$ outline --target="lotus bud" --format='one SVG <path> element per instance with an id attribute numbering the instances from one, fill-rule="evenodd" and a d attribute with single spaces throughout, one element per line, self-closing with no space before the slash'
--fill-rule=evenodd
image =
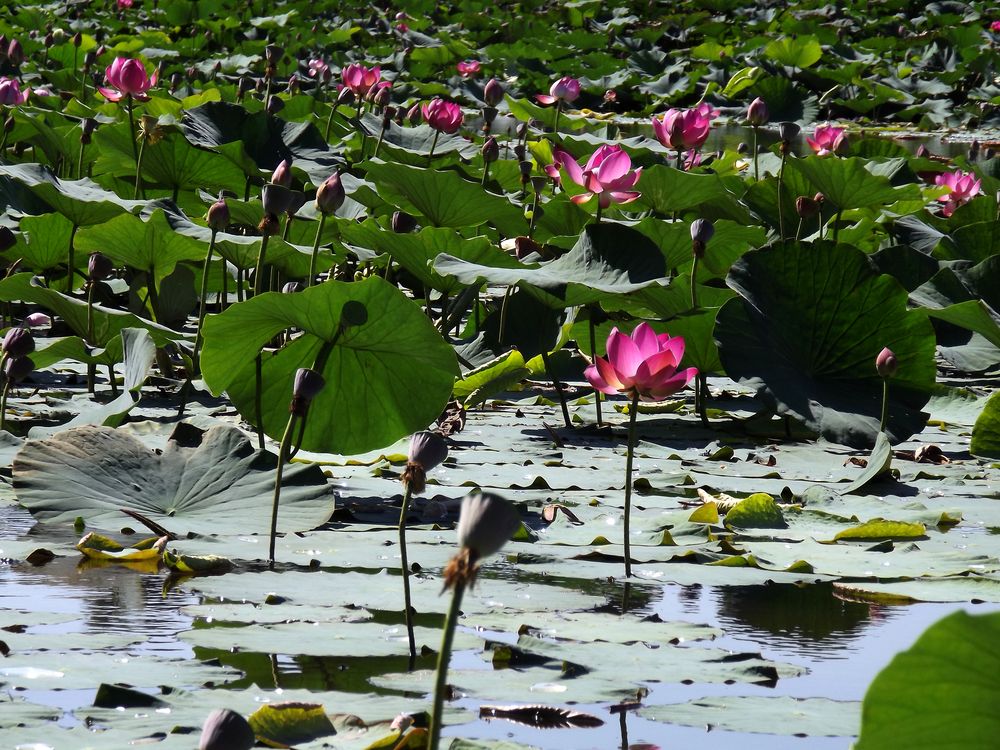
<path id="1" fill-rule="evenodd" d="M 284 284 L 281 291 L 286 294 L 292 294 L 303 291 L 306 287 L 301 282 L 295 281 L 289 281 Z"/>
<path id="2" fill-rule="evenodd" d="M 283 159 L 275 169 L 272 174 L 270 182 L 275 185 L 279 185 L 286 188 L 290 187 L 292 182 L 291 163 L 290 159 Z"/>
<path id="3" fill-rule="evenodd" d="M 820 203 L 813 198 L 806 196 L 799 196 L 796 200 L 795 204 L 796 212 L 801 219 L 809 219 L 816 215 L 820 209 Z"/>
<path id="4" fill-rule="evenodd" d="M 416 219 L 412 216 L 402 211 L 395 211 L 392 216 L 391 221 L 391 227 L 394 232 L 399 233 L 408 233 L 414 230 L 417 225 Z"/>
<path id="5" fill-rule="evenodd" d="M 385 86 L 378 87 L 380 86 L 376 84 L 372 87 L 377 89 L 372 98 L 373 103 L 380 108 L 384 108 L 391 102 L 391 87 Z"/>
<path id="6" fill-rule="evenodd" d="M 207 214 L 207 222 L 209 227 L 214 231 L 223 231 L 230 223 L 231 218 L 229 208 L 222 194 L 209 208 Z"/>
<path id="7" fill-rule="evenodd" d="M 410 107 L 406 115 L 406 119 L 412 127 L 418 126 L 422 119 L 422 115 L 419 101 Z"/>
<path id="8" fill-rule="evenodd" d="M 391 124 L 397 116 L 397 108 L 393 106 L 387 105 L 382 108 L 383 117 L 382 126 L 384 128 L 389 128 Z"/>
<path id="9" fill-rule="evenodd" d="M 276 44 L 270 44 L 265 47 L 265 56 L 266 60 L 270 65 L 275 66 L 279 63 L 284 54 L 284 49 L 280 46 Z"/>
<path id="10" fill-rule="evenodd" d="M 86 145 L 90 144 L 93 132 L 97 129 L 97 121 L 92 118 L 85 118 L 81 124 L 82 134 L 81 132 L 80 140 L 81 144 Z"/>
<path id="11" fill-rule="evenodd" d="M 520 173 L 522 187 L 528 184 L 533 166 L 532 162 L 528 161 L 522 161 L 518 164 Z"/>
<path id="12" fill-rule="evenodd" d="M 84 71 L 89 71 L 97 61 L 95 51 L 91 50 L 84 54 L 82 63 Z"/>
<path id="13" fill-rule="evenodd" d="M 692 242 L 692 251 L 695 257 L 699 258 L 703 257 L 707 244 L 713 236 L 715 231 L 714 226 L 709 220 L 699 218 L 694 221 L 691 226 L 690 231 Z"/>
<path id="14" fill-rule="evenodd" d="M 886 346 L 878 355 L 876 359 L 876 369 L 880 377 L 887 379 L 894 377 L 898 370 L 898 361 L 894 353 Z"/>
<path id="15" fill-rule="evenodd" d="M 500 152 L 499 146 L 495 137 L 490 136 L 484 143 L 481 149 L 481 154 L 485 163 L 490 163 L 495 161 L 499 158 Z"/>
<path id="16" fill-rule="evenodd" d="M 479 561 L 499 551 L 519 527 L 521 522 L 519 514 L 511 503 L 498 495 L 487 493 L 474 493 L 463 498 L 457 530 L 457 540 L 459 545 L 470 550 Z"/>
<path id="17" fill-rule="evenodd" d="M 295 95 L 298 91 L 300 87 L 300 79 L 296 74 L 292 74 L 289 78 L 287 86 L 287 92 L 291 95 Z"/>
<path id="18" fill-rule="evenodd" d="M 785 143 L 788 143 L 792 140 L 797 137 L 801 130 L 800 126 L 793 122 L 785 121 L 779 124 L 778 130 L 780 139 Z"/>
<path id="19" fill-rule="evenodd" d="M 17 39 L 12 39 L 7 50 L 7 56 L 10 62 L 13 66 L 18 67 L 24 62 L 24 52 L 21 42 Z"/>
<path id="20" fill-rule="evenodd" d="M 425 489 L 426 481 L 426 472 L 430 471 L 444 461 L 448 453 L 447 441 L 441 435 L 432 432 L 422 431 L 414 434 L 411 438 L 409 448 L 407 465 L 401 477 L 402 484 L 413 494 L 421 494 Z"/>
<path id="21" fill-rule="evenodd" d="M 171 75 L 169 87 L 171 94 L 179 89 L 182 84 L 184 80 L 183 76 L 178 72 L 176 72 Z"/>
<path id="22" fill-rule="evenodd" d="M 751 102 L 748 108 L 746 118 L 747 122 L 752 126 L 760 126 L 766 124 L 769 120 L 769 114 L 767 106 L 765 102 L 762 98 L 758 97 Z"/>
<path id="23" fill-rule="evenodd" d="M 35 342 L 31 333 L 27 328 L 21 327 L 15 327 L 8 330 L 2 342 L 2 348 L 3 352 L 8 358 L 23 357 L 31 353 L 35 350 Z"/>
<path id="24" fill-rule="evenodd" d="M 35 368 L 33 360 L 27 356 L 10 356 L 4 360 L 3 369 L 3 374 L 7 381 L 13 383 L 18 383 L 28 376 Z"/>
<path id="25" fill-rule="evenodd" d="M 526 122 L 522 122 L 517 125 L 515 132 L 518 139 L 524 140 L 527 134 L 528 130 L 528 126 Z"/>
<path id="26" fill-rule="evenodd" d="M 267 114 L 274 116 L 284 108 L 284 102 L 278 95 L 271 95 L 267 101 L 266 110 Z"/>
<path id="27" fill-rule="evenodd" d="M 112 260 L 100 252 L 95 252 L 90 254 L 88 261 L 88 279 L 91 281 L 100 281 L 109 277 L 114 269 L 114 264 Z"/>
<path id="28" fill-rule="evenodd" d="M 43 38 L 43 44 L 46 48 L 50 47 L 54 45 L 56 40 L 56 35 L 52 31 L 48 31 Z"/>
<path id="29" fill-rule="evenodd" d="M 291 191 L 284 187 L 279 185 L 269 183 L 264 186 L 262 190 L 262 201 L 264 213 L 268 215 L 277 216 L 286 211 L 291 203 Z"/>
<path id="30" fill-rule="evenodd" d="M 73 36 L 71 40 L 73 45 L 78 48 L 82 45 L 82 40 L 83 38 L 81 32 L 76 32 Z"/>
<path id="31" fill-rule="evenodd" d="M 355 100 L 355 96 L 353 90 L 345 86 L 338 91 L 337 101 L 337 105 L 345 105 L 349 106 L 353 104 Z"/>
<path id="32" fill-rule="evenodd" d="M 37 312 L 25 316 L 24 323 L 30 327 L 39 327 L 51 325 L 52 321 L 51 317 L 45 313 Z"/>
<path id="33" fill-rule="evenodd" d="M 332 214 L 343 205 L 345 198 L 345 191 L 339 173 L 335 172 L 326 179 L 319 187 L 316 192 L 315 205 L 319 212 L 327 215 Z"/>
<path id="34" fill-rule="evenodd" d="M 254 82 L 249 76 L 242 76 L 239 80 L 237 86 L 237 100 L 239 101 L 254 88 Z"/>
<path id="35" fill-rule="evenodd" d="M 503 99 L 504 93 L 504 88 L 495 78 L 491 78 L 486 84 L 483 91 L 483 98 L 488 107 L 496 107 Z"/>
<path id="36" fill-rule="evenodd" d="M 928 158 L 931 154 L 926 145 L 920 144 L 917 149 L 915 155 L 919 158 Z"/>
<path id="37" fill-rule="evenodd" d="M 290 413 L 298 417 L 305 417 L 311 402 L 322 390 L 325 384 L 324 378 L 316 371 L 306 368 L 299 368 L 296 373 L 293 385 L 293 396 L 289 407 Z"/>
<path id="38" fill-rule="evenodd" d="M 256 743 L 255 733 L 243 716 L 229 709 L 216 709 L 210 713 L 204 723 L 199 743 L 198 750 L 250 750 Z"/>
<path id="39" fill-rule="evenodd" d="M 13 247 L 16 243 L 16 236 L 10 228 L 5 226 L 0 226 L 0 252 L 3 252 Z"/>

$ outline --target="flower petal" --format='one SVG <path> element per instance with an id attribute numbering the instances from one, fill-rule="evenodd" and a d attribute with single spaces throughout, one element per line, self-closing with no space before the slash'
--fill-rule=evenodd
<path id="1" fill-rule="evenodd" d="M 692 367 L 679 372 L 673 376 L 665 380 L 659 382 L 648 394 L 649 398 L 653 400 L 659 400 L 674 394 L 684 388 L 698 373 L 697 369 Z"/>
<path id="2" fill-rule="evenodd" d="M 541 104 L 545 105 L 549 105 L 553 104 L 557 101 L 556 97 L 546 94 L 536 94 L 535 97 L 537 101 Z"/>
<path id="3" fill-rule="evenodd" d="M 632 331 L 631 338 L 635 343 L 639 351 L 640 356 L 645 359 L 654 355 L 660 351 L 660 348 L 657 335 L 650 325 L 646 322 L 642 322 Z"/>
<path id="4" fill-rule="evenodd" d="M 607 349 L 608 361 L 615 369 L 623 385 L 630 386 L 636 372 L 643 361 L 638 347 L 631 337 L 614 329 L 607 342 Z"/>
<path id="5" fill-rule="evenodd" d="M 585 179 L 582 170 L 579 165 L 568 152 L 560 149 L 556 149 L 553 155 L 554 160 L 563 167 L 572 181 L 581 186 L 585 185 Z"/>

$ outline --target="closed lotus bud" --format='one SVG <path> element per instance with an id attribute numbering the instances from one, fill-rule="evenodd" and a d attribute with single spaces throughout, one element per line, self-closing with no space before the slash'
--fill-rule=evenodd
<path id="1" fill-rule="evenodd" d="M 391 221 L 391 227 L 394 232 L 399 233 L 408 233 L 414 230 L 417 225 L 416 219 L 412 216 L 402 211 L 395 211 L 392 216 Z"/>
<path id="2" fill-rule="evenodd" d="M 312 400 L 321 392 L 325 384 L 325 380 L 318 372 L 307 368 L 299 368 L 296 373 L 293 385 L 293 397 L 289 408 L 291 413 L 299 417 L 304 417 Z"/>
<path id="3" fill-rule="evenodd" d="M 267 101 L 266 110 L 267 114 L 274 115 L 281 111 L 284 107 L 284 101 L 276 95 L 271 95 Z"/>
<path id="4" fill-rule="evenodd" d="M 747 122 L 752 126 L 758 126 L 766 124 L 769 120 L 769 114 L 767 106 L 765 102 L 762 98 L 758 97 L 751 102 L 748 108 L 746 118 Z"/>
<path id="5" fill-rule="evenodd" d="M 793 122 L 786 121 L 780 123 L 778 129 L 780 139 L 784 142 L 789 142 L 798 136 L 801 130 L 800 126 Z"/>
<path id="6" fill-rule="evenodd" d="M 254 82 L 249 76 L 242 76 L 239 80 L 237 86 L 237 99 L 240 100 L 249 92 L 254 88 Z"/>
<path id="7" fill-rule="evenodd" d="M 84 54 L 83 61 L 83 67 L 85 71 L 89 71 L 96 62 L 96 55 L 92 49 Z"/>
<path id="8" fill-rule="evenodd" d="M 284 284 L 281 291 L 286 294 L 291 294 L 303 291 L 305 287 L 301 282 L 295 281 L 289 281 Z"/>
<path id="9" fill-rule="evenodd" d="M 15 327 L 8 330 L 2 342 L 2 349 L 4 354 L 9 358 L 23 357 L 31 353 L 35 350 L 35 341 L 32 334 L 27 328 L 21 327 Z"/>
<path id="10" fill-rule="evenodd" d="M 16 236 L 10 228 L 5 226 L 0 226 L 0 252 L 3 252 L 13 247 L 16 243 Z"/>
<path id="11" fill-rule="evenodd" d="M 915 155 L 919 158 L 925 158 L 930 156 L 930 152 L 924 144 L 920 144 L 917 149 Z"/>
<path id="12" fill-rule="evenodd" d="M 268 215 L 277 216 L 287 211 L 288 207 L 291 205 L 292 195 L 291 191 L 284 187 L 279 185 L 269 183 L 264 186 L 262 190 L 262 201 L 264 213 Z"/>
<path id="13" fill-rule="evenodd" d="M 407 465 L 401 477 L 402 484 L 413 494 L 419 494 L 424 491 L 426 482 L 426 473 L 434 468 L 444 461 L 448 453 L 447 441 L 441 435 L 431 432 L 423 431 L 414 434 L 411 438 L 409 448 Z"/>
<path id="14" fill-rule="evenodd" d="M 279 185 L 286 188 L 290 187 L 292 182 L 291 163 L 290 159 L 283 159 L 275 169 L 272 174 L 270 182 L 275 185 Z"/>
<path id="15" fill-rule="evenodd" d="M 505 92 L 503 87 L 496 79 L 492 78 L 485 84 L 483 95 L 484 102 L 490 107 L 495 107 L 502 101 Z"/>
<path id="16" fill-rule="evenodd" d="M 798 216 L 803 219 L 807 219 L 816 215 L 820 209 L 820 203 L 808 196 L 799 196 L 796 200 L 795 206 Z"/>
<path id="17" fill-rule="evenodd" d="M 485 163 L 490 163 L 495 161 L 499 158 L 500 152 L 499 145 L 495 137 L 490 136 L 484 143 L 481 149 L 481 154 Z"/>
<path id="18" fill-rule="evenodd" d="M 22 45 L 18 39 L 12 39 L 7 50 L 7 56 L 12 65 L 16 67 L 20 66 L 24 60 L 24 53 Z"/>
<path id="19" fill-rule="evenodd" d="M 287 86 L 287 90 L 290 95 L 293 95 L 297 93 L 300 87 L 300 79 L 296 74 L 292 74 L 289 78 Z"/>
<path id="20" fill-rule="evenodd" d="M 207 214 L 207 222 L 209 227 L 214 231 L 222 231 L 230 224 L 231 218 L 228 206 L 224 198 L 221 195 L 209 208 Z"/>
<path id="21" fill-rule="evenodd" d="M 391 88 L 387 86 L 383 86 L 378 88 L 372 99 L 372 100 L 377 107 L 382 108 L 386 107 L 391 102 Z"/>
<path id="22" fill-rule="evenodd" d="M 692 241 L 692 251 L 695 256 L 699 258 L 703 256 L 707 244 L 713 236 L 715 231 L 714 226 L 710 221 L 698 218 L 692 224 L 690 230 Z"/>
<path id="23" fill-rule="evenodd" d="M 515 132 L 518 139 L 524 140 L 527 134 L 528 130 L 528 126 L 526 122 L 522 122 L 517 125 Z"/>
<path id="24" fill-rule="evenodd" d="M 271 65 L 277 65 L 280 61 L 284 54 L 284 49 L 280 46 L 276 44 L 270 44 L 265 47 L 265 57 L 267 62 Z"/>
<path id="25" fill-rule="evenodd" d="M 3 374 L 7 381 L 14 383 L 18 383 L 28 376 L 35 368 L 33 360 L 27 356 L 13 356 L 8 358 L 4 361 L 3 370 Z"/>
<path id="26" fill-rule="evenodd" d="M 887 379 L 894 377 L 898 371 L 898 361 L 894 353 L 886 346 L 878 355 L 876 359 L 876 369 L 880 377 Z"/>
<path id="27" fill-rule="evenodd" d="M 169 87 L 171 93 L 175 92 L 182 84 L 184 80 L 183 76 L 178 72 L 176 72 L 171 75 Z"/>
<path id="28" fill-rule="evenodd" d="M 250 750 L 256 743 L 255 733 L 243 716 L 229 709 L 218 709 L 211 712 L 204 723 L 199 743 L 198 750 Z"/>
<path id="29" fill-rule="evenodd" d="M 90 254 L 88 261 L 88 278 L 92 281 L 100 281 L 109 277 L 114 269 L 114 264 L 112 260 L 100 252 L 95 252 Z"/>
<path id="30" fill-rule="evenodd" d="M 82 35 L 80 32 L 76 32 L 73 36 L 71 41 L 74 46 L 79 48 L 82 43 Z"/>
<path id="31" fill-rule="evenodd" d="M 85 145 L 89 144 L 91 142 L 93 133 L 96 129 L 98 124 L 96 120 L 92 118 L 86 118 L 82 121 L 81 126 L 82 132 L 80 138 L 81 143 Z"/>
<path id="32" fill-rule="evenodd" d="M 498 495 L 487 493 L 474 493 L 463 498 L 457 530 L 457 541 L 460 546 L 471 551 L 476 560 L 481 560 L 499 551 L 522 523 L 518 512 L 510 502 Z"/>
<path id="33" fill-rule="evenodd" d="M 349 106 L 353 104 L 355 100 L 355 96 L 353 90 L 345 86 L 338 91 L 337 101 L 337 105 L 345 105 Z"/>
<path id="34" fill-rule="evenodd" d="M 327 215 L 332 214 L 343 205 L 346 195 L 339 173 L 335 172 L 326 179 L 319 187 L 316 192 L 315 205 L 318 211 Z"/>
<path id="35" fill-rule="evenodd" d="M 50 316 L 44 313 L 36 312 L 25 317 L 24 322 L 28 327 L 39 327 L 51 325 L 52 321 Z"/>
<path id="36" fill-rule="evenodd" d="M 406 119 L 412 127 L 418 126 L 422 119 L 422 115 L 419 102 L 417 102 L 410 107 L 406 115 Z"/>

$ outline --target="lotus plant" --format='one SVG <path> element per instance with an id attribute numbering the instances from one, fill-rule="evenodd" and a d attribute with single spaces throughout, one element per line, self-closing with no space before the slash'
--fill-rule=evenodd
<path id="1" fill-rule="evenodd" d="M 428 158 L 429 160 L 433 155 L 440 133 L 453 134 L 459 130 L 463 121 L 463 112 L 458 104 L 437 97 L 421 106 L 421 113 L 424 120 L 435 132 Z"/>
<path id="2" fill-rule="evenodd" d="M 25 377 L 34 369 L 34 364 L 29 356 L 35 349 L 35 340 L 29 329 L 24 327 L 13 327 L 7 331 L 0 345 L 2 352 L 0 356 L 0 377 L 3 383 L 0 399 L 0 430 L 5 429 L 6 411 L 6 403 L 11 386 Z"/>
<path id="3" fill-rule="evenodd" d="M 29 96 L 29 92 L 26 88 L 23 92 L 17 79 L 4 76 L 0 77 L 0 105 L 7 106 L 14 106 L 26 103 Z"/>
<path id="4" fill-rule="evenodd" d="M 956 170 L 957 171 L 938 174 L 935 178 L 935 184 L 948 189 L 947 193 L 941 196 L 937 200 L 944 203 L 942 210 L 942 215 L 949 218 L 958 207 L 970 201 L 977 195 L 981 193 L 981 180 L 976 178 L 973 173 Z"/>
<path id="5" fill-rule="evenodd" d="M 627 204 L 639 198 L 641 193 L 633 189 L 641 176 L 642 168 L 631 170 L 631 159 L 621 146 L 604 144 L 593 153 L 582 168 L 567 152 L 558 148 L 554 154 L 555 161 L 562 167 L 573 182 L 585 188 L 586 192 L 573 196 L 570 201 L 579 205 L 589 202 L 596 194 L 598 200 L 597 222 L 600 220 L 602 210 L 608 208 L 612 203 Z"/>
<path id="6" fill-rule="evenodd" d="M 209 246 L 204 263 L 200 297 L 199 298 L 199 316 L 196 336 L 192 359 L 195 371 L 200 371 L 199 354 L 203 338 L 202 331 L 206 315 L 207 287 L 210 266 L 216 243 L 218 232 L 223 231 L 230 223 L 230 212 L 224 196 L 220 194 L 219 198 L 210 206 L 207 212 L 206 221 L 211 231 Z"/>
<path id="7" fill-rule="evenodd" d="M 877 356 L 875 364 L 877 373 L 883 381 L 883 386 L 882 405 L 879 432 L 884 432 L 886 427 L 888 415 L 888 383 L 891 378 L 895 377 L 898 371 L 898 361 L 893 351 L 885 346 Z"/>
<path id="8" fill-rule="evenodd" d="M 438 750 L 441 735 L 444 699 L 447 688 L 447 675 L 454 635 L 465 589 L 474 585 L 480 562 L 499 551 L 521 524 L 520 516 L 512 504 L 501 496 L 487 493 L 474 493 L 463 498 L 457 530 L 458 552 L 447 565 L 444 572 L 444 590 L 452 589 L 454 595 L 445 620 L 441 647 L 438 657 L 434 697 L 427 750 Z"/>
<path id="9" fill-rule="evenodd" d="M 759 169 L 758 165 L 759 149 L 759 128 L 769 121 L 769 112 L 765 101 L 761 98 L 757 96 L 748 107 L 746 118 L 747 123 L 753 128 L 753 153 L 754 175 L 755 182 L 759 180 Z"/>
<path id="10" fill-rule="evenodd" d="M 717 113 L 709 104 L 703 103 L 691 109 L 671 109 L 658 118 L 652 117 L 652 125 L 655 137 L 664 146 L 677 152 L 676 167 L 681 170 L 684 166 L 684 150 L 696 152 L 703 146 L 709 136 L 711 123 Z"/>
<path id="11" fill-rule="evenodd" d="M 138 163 L 138 153 L 136 143 L 136 131 L 133 110 L 134 101 L 148 101 L 150 97 L 147 92 L 155 85 L 158 79 L 159 71 L 155 70 L 150 77 L 143 63 L 136 59 L 117 57 L 105 70 L 105 81 L 109 86 L 98 87 L 98 91 L 108 100 L 114 102 L 125 100 L 128 114 L 132 139 L 133 155 Z"/>
<path id="12" fill-rule="evenodd" d="M 335 213 L 344 202 L 346 195 L 339 172 L 334 172 L 320 185 L 316 192 L 315 207 L 320 216 L 313 245 L 309 272 L 306 282 L 307 287 L 312 285 L 315 279 L 317 259 L 323 230 L 328 216 Z"/>
<path id="13" fill-rule="evenodd" d="M 594 388 L 608 395 L 619 393 L 630 397 L 624 509 L 624 543 L 625 577 L 631 577 L 630 536 L 630 509 L 632 482 L 632 469 L 638 407 L 639 401 L 660 401 L 683 389 L 697 373 L 696 368 L 679 369 L 684 352 L 684 338 L 656 333 L 648 323 L 643 322 L 636 327 L 630 336 L 619 331 L 617 327 L 613 328 L 606 342 L 607 359 L 595 355 L 593 364 L 585 369 L 585 377 Z"/>
<path id="14" fill-rule="evenodd" d="M 440 434 L 423 431 L 414 434 L 410 441 L 407 463 L 401 478 L 404 489 L 398 527 L 404 594 L 404 614 L 407 630 L 410 655 L 410 669 L 414 666 L 416 651 L 413 623 L 409 579 L 410 572 L 408 563 L 406 543 L 406 520 L 413 495 L 422 493 L 426 485 L 426 474 L 446 459 L 448 452 L 447 442 Z"/>
<path id="15" fill-rule="evenodd" d="M 806 141 L 818 157 L 834 154 L 843 145 L 846 133 L 844 128 L 828 125 L 817 126 L 812 137 L 806 137 Z"/>
<path id="16" fill-rule="evenodd" d="M 456 67 L 458 72 L 462 78 L 473 78 L 480 72 L 481 66 L 479 62 L 474 60 L 467 60 L 458 63 Z"/>
<path id="17" fill-rule="evenodd" d="M 535 98 L 540 103 L 544 105 L 556 104 L 556 111 L 554 125 L 554 132 L 558 133 L 560 115 L 564 105 L 574 102 L 580 95 L 581 89 L 579 81 L 575 78 L 568 76 L 564 76 L 552 84 L 548 94 L 537 94 Z"/>

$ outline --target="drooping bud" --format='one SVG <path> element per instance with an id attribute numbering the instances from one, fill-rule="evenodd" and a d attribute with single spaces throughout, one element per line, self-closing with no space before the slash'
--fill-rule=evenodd
<path id="1" fill-rule="evenodd" d="M 293 385 L 293 394 L 289 409 L 292 414 L 299 417 L 305 417 L 311 402 L 323 389 L 325 381 L 321 374 L 309 368 L 299 368 L 296 373 Z"/>
<path id="2" fill-rule="evenodd" d="M 262 201 L 264 213 L 268 215 L 277 216 L 287 211 L 288 207 L 291 205 L 292 195 L 291 191 L 284 187 L 276 184 L 269 183 L 264 185 L 262 192 Z"/>
<path id="3" fill-rule="evenodd" d="M 762 98 L 758 97 L 751 102 L 748 108 L 746 118 L 747 122 L 752 126 L 760 126 L 766 124 L 769 120 L 769 112 L 765 102 Z"/>
<path id="4" fill-rule="evenodd" d="M 209 208 L 207 214 L 207 222 L 209 227 L 214 231 L 222 231 L 230 224 L 231 218 L 229 208 L 222 194 Z"/>
<path id="5" fill-rule="evenodd" d="M 481 149 L 481 154 L 485 163 L 490 163 L 495 161 L 499 158 L 500 152 L 499 145 L 495 137 L 491 136 L 484 141 L 484 144 Z"/>
<path id="6" fill-rule="evenodd" d="M 402 484 L 413 494 L 420 494 L 424 491 L 426 483 L 426 473 L 436 467 L 447 457 L 448 449 L 446 440 L 439 434 L 426 431 L 414 433 L 410 441 L 407 464 L 401 477 Z"/>
<path id="7" fill-rule="evenodd" d="M 15 327 L 8 330 L 2 342 L 2 349 L 4 354 L 9 358 L 23 357 L 31 353 L 35 350 L 35 341 L 32 334 L 27 328 L 21 327 Z"/>
<path id="8" fill-rule="evenodd" d="M 711 221 L 699 218 L 694 221 L 691 226 L 690 231 L 692 242 L 692 252 L 698 258 L 703 257 L 707 244 L 713 236 L 715 231 L 714 226 Z"/>
<path id="9" fill-rule="evenodd" d="M 899 364 L 895 354 L 886 346 L 878 355 L 876 359 L 876 369 L 880 377 L 887 379 L 894 377 L 898 371 Z"/>
<path id="10" fill-rule="evenodd" d="M 412 216 L 402 211 L 395 211 L 392 216 L 391 221 L 391 227 L 394 232 L 399 233 L 408 233 L 414 230 L 417 225 L 416 219 Z"/>
<path id="11" fill-rule="evenodd" d="M 779 124 L 778 130 L 780 139 L 784 142 L 787 143 L 797 137 L 801 130 L 800 126 L 793 122 L 785 121 Z"/>
<path id="12" fill-rule="evenodd" d="M 353 90 L 345 86 L 338 91 L 337 101 L 337 105 L 345 105 L 349 106 L 353 104 L 355 100 L 355 96 Z"/>
<path id="13" fill-rule="evenodd" d="M 384 108 L 391 102 L 391 88 L 387 86 L 379 86 L 375 83 L 375 87 L 378 87 L 372 98 L 372 100 L 376 107 L 380 108 Z"/>
<path id="14" fill-rule="evenodd" d="M 267 102 L 266 109 L 267 114 L 274 115 L 281 111 L 284 107 L 284 101 L 276 95 L 272 94 Z"/>
<path id="15" fill-rule="evenodd" d="M 279 185 L 286 188 L 290 187 L 292 182 L 291 163 L 290 159 L 283 159 L 275 169 L 272 174 L 270 182 L 276 185 Z"/>
<path id="16" fill-rule="evenodd" d="M 496 79 L 492 78 L 485 84 L 483 95 L 484 102 L 490 107 L 496 107 L 503 98 L 505 92 L 503 87 Z"/>
<path id="17" fill-rule="evenodd" d="M 413 128 L 421 123 L 422 115 L 419 101 L 410 107 L 406 115 L 406 119 Z"/>
<path id="18" fill-rule="evenodd" d="M 95 252 L 90 254 L 88 261 L 88 279 L 91 281 L 100 281 L 109 277 L 114 269 L 114 264 L 112 260 L 100 252 Z"/>
<path id="19" fill-rule="evenodd" d="M 35 368 L 33 360 L 27 356 L 11 356 L 4 361 L 3 370 L 3 374 L 7 381 L 14 383 L 18 383 L 28 376 Z"/>
<path id="20" fill-rule="evenodd" d="M 316 192 L 315 205 L 319 212 L 327 215 L 332 214 L 343 205 L 346 195 L 339 173 L 333 172 L 319 187 Z"/>
<path id="21" fill-rule="evenodd" d="M 265 57 L 268 64 L 274 66 L 279 63 L 284 54 L 284 49 L 280 46 L 276 44 L 270 44 L 265 47 Z"/>
<path id="22" fill-rule="evenodd" d="M 798 216 L 803 219 L 809 219 L 816 215 L 820 209 L 820 203 L 808 196 L 799 196 L 796 200 L 795 206 Z"/>
<path id="23" fill-rule="evenodd" d="M 216 709 L 209 714 L 204 723 L 199 743 L 198 750 L 250 750 L 256 743 L 255 733 L 243 716 L 229 709 Z"/>

